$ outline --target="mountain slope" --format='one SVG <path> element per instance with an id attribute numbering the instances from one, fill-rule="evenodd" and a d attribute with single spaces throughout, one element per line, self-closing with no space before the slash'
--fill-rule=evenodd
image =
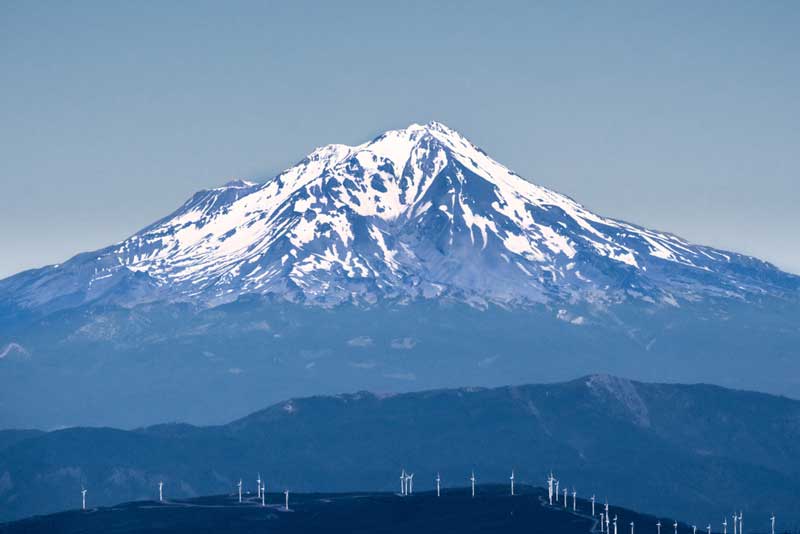
<path id="1" fill-rule="evenodd" d="M 0 282 L 0 301 L 7 309 L 48 311 L 96 301 L 126 305 L 159 300 L 194 302 L 211 306 L 251 293 L 276 295 L 287 300 L 329 305 L 347 301 L 370 303 L 382 299 L 401 300 L 449 296 L 469 302 L 524 303 L 589 302 L 601 305 L 634 299 L 674 305 L 711 296 L 750 300 L 766 295 L 797 300 L 800 279 L 759 260 L 690 243 L 675 236 L 595 215 L 573 200 L 520 178 L 448 127 L 436 122 L 388 132 L 361 146 L 331 145 L 317 149 L 293 167 L 262 184 L 240 181 L 196 194 L 178 210 L 122 242 L 98 251 L 79 255 L 63 264 L 26 272 Z"/>
<path id="2" fill-rule="evenodd" d="M 513 466 L 519 482 L 540 485 L 550 468 L 585 497 L 588 490 L 616 504 L 699 522 L 742 508 L 753 525 L 774 510 L 788 523 L 800 520 L 794 504 L 800 489 L 800 401 L 703 385 L 645 384 L 599 374 L 571 382 L 490 389 L 466 388 L 386 396 L 368 393 L 299 399 L 283 402 L 226 425 L 209 427 L 171 424 L 126 431 L 103 428 L 66 429 L 27 439 L 0 451 L 0 517 L 9 518 L 73 507 L 81 483 L 91 488 L 92 503 L 99 505 L 152 497 L 158 481 L 164 479 L 173 498 L 229 491 L 240 477 L 252 488 L 257 471 L 266 476 L 269 489 L 289 487 L 296 491 L 395 490 L 397 475 L 403 466 L 417 474 L 415 489 L 431 489 L 435 472 L 440 472 L 447 486 L 462 485 L 473 468 L 481 482 L 505 482 Z"/>

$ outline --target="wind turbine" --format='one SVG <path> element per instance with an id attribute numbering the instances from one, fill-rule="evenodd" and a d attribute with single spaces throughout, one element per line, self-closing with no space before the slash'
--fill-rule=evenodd
<path id="1" fill-rule="evenodd" d="M 263 485 L 260 485 L 260 488 L 261 504 L 263 508 L 265 505 L 265 485 L 261 484 Z"/>
<path id="2" fill-rule="evenodd" d="M 471 488 L 472 498 L 476 497 L 475 496 L 475 483 L 476 479 L 475 477 L 474 470 L 471 474 L 470 480 L 471 482 Z"/>
<path id="3" fill-rule="evenodd" d="M 241 478 L 237 485 L 238 489 L 239 501 L 240 504 L 242 501 L 242 481 Z"/>
<path id="4" fill-rule="evenodd" d="M 657 527 L 657 534 L 661 534 L 661 524 L 660 519 L 659 519 L 656 525 Z"/>
<path id="5" fill-rule="evenodd" d="M 743 527 L 743 514 L 741 510 L 739 513 L 739 534 L 744 534 Z"/>
<path id="6" fill-rule="evenodd" d="M 159 487 L 159 502 L 163 502 L 163 481 L 160 481 L 158 485 Z"/>
<path id="7" fill-rule="evenodd" d="M 439 473 L 437 471 L 436 482 L 437 497 L 440 497 L 440 483 L 441 481 Z"/>
<path id="8" fill-rule="evenodd" d="M 712 528 L 710 524 L 708 524 L 707 527 L 707 533 L 710 534 L 711 534 Z"/>
<path id="9" fill-rule="evenodd" d="M 673 525 L 674 529 L 674 534 L 677 534 L 678 526 L 678 524 L 676 520 Z"/>
<path id="10" fill-rule="evenodd" d="M 601 534 L 604 533 L 604 515 L 602 511 L 599 515 L 600 515 L 600 518 Z"/>
<path id="11" fill-rule="evenodd" d="M 289 501 L 289 491 L 288 489 L 284 491 L 285 499 L 285 510 L 288 511 L 289 511 L 289 505 L 288 507 Z"/>
<path id="12" fill-rule="evenodd" d="M 400 480 L 401 482 L 401 495 L 406 495 L 406 474 L 404 468 L 401 472 Z"/>
<path id="13" fill-rule="evenodd" d="M 261 480 L 260 473 L 258 473 L 257 484 L 257 497 L 260 498 L 261 496 Z"/>
<path id="14" fill-rule="evenodd" d="M 697 527 L 695 526 L 697 525 L 692 525 L 693 533 L 694 534 L 696 534 Z"/>
<path id="15" fill-rule="evenodd" d="M 613 520 L 614 532 L 614 534 L 618 534 L 617 527 L 617 516 L 616 514 Z"/>
<path id="16" fill-rule="evenodd" d="M 555 478 L 552 472 L 552 470 L 547 478 L 548 488 L 549 503 L 551 507 L 553 504 L 553 495 Z"/>
<path id="17" fill-rule="evenodd" d="M 555 496 L 557 502 L 559 495 L 559 480 L 555 480 Z"/>
<path id="18" fill-rule="evenodd" d="M 82 487 L 81 493 L 82 497 L 82 510 L 86 510 L 86 495 L 87 491 L 86 489 Z"/>
<path id="19" fill-rule="evenodd" d="M 776 519 L 774 514 L 772 514 L 770 518 L 771 526 L 771 534 L 775 534 L 775 521 Z"/>
<path id="20" fill-rule="evenodd" d="M 592 515 L 594 518 L 595 514 L 595 501 L 596 499 L 594 493 L 591 498 L 592 508 Z"/>
<path id="21" fill-rule="evenodd" d="M 608 506 L 606 502 L 605 522 L 606 528 L 606 534 L 610 534 L 610 518 L 608 510 Z"/>
<path id="22" fill-rule="evenodd" d="M 573 511 L 576 511 L 576 496 L 577 494 L 575 488 L 573 488 L 572 497 L 573 495 Z"/>
<path id="23" fill-rule="evenodd" d="M 567 506 L 567 497 L 568 491 L 566 488 L 563 490 L 564 502 L 564 507 L 566 510 Z"/>
<path id="24" fill-rule="evenodd" d="M 510 475 L 511 492 L 511 496 L 514 496 L 514 482 L 515 478 L 514 474 L 514 470 L 512 468 L 511 477 Z"/>
<path id="25" fill-rule="evenodd" d="M 631 530 L 631 534 L 634 534 L 634 521 L 631 521 L 630 524 Z"/>
<path id="26" fill-rule="evenodd" d="M 723 523 L 722 521 L 723 529 L 723 534 L 727 534 L 727 518 L 724 518 Z"/>
<path id="27" fill-rule="evenodd" d="M 736 513 L 734 513 L 732 517 L 733 523 L 733 534 L 737 534 L 737 529 L 738 529 L 737 525 L 738 523 L 738 519 Z"/>
<path id="28" fill-rule="evenodd" d="M 413 473 L 407 476 L 408 485 L 408 489 L 407 491 L 409 495 L 414 493 L 413 492 L 413 478 L 414 474 Z"/>

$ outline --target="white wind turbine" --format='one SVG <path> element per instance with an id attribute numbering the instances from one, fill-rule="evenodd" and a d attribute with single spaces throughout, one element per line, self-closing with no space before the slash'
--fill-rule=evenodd
<path id="1" fill-rule="evenodd" d="M 413 494 L 413 478 L 414 474 L 413 473 L 409 475 L 408 474 L 407 479 L 408 484 L 407 489 L 407 494 Z"/>
<path id="2" fill-rule="evenodd" d="M 437 475 L 435 481 L 436 481 L 436 485 L 437 497 L 440 497 L 440 483 L 441 481 L 439 473 L 437 471 Z"/>
<path id="3" fill-rule="evenodd" d="M 260 498 L 261 498 L 261 480 L 260 473 L 258 473 L 257 482 L 257 497 Z"/>
<path id="4" fill-rule="evenodd" d="M 678 524 L 676 520 L 673 525 L 674 529 L 674 534 L 677 534 L 678 526 Z"/>
<path id="5" fill-rule="evenodd" d="M 614 532 L 614 534 L 618 534 L 617 525 L 617 516 L 616 514 L 613 520 Z"/>
<path id="6" fill-rule="evenodd" d="M 595 501 L 596 499 L 594 493 L 591 498 L 592 510 L 592 517 L 596 516 L 595 515 Z"/>
<path id="7" fill-rule="evenodd" d="M 563 490 L 564 502 L 564 507 L 566 510 L 567 506 L 567 497 L 568 491 L 566 488 Z"/>
<path id="8" fill-rule="evenodd" d="M 511 476 L 510 476 L 511 496 L 514 496 L 514 482 L 515 478 L 514 471 L 512 468 Z"/>
<path id="9" fill-rule="evenodd" d="M 738 520 L 739 518 L 739 534 L 744 534 L 743 527 L 743 514 L 740 510 Z"/>
<path id="10" fill-rule="evenodd" d="M 240 479 L 237 485 L 238 489 L 239 501 L 240 504 L 242 501 L 242 480 Z"/>
<path id="11" fill-rule="evenodd" d="M 471 482 L 471 492 L 473 499 L 475 496 L 475 484 L 476 480 L 474 472 L 474 470 L 471 474 L 470 480 Z"/>
<path id="12" fill-rule="evenodd" d="M 737 534 L 737 524 L 738 522 L 736 513 L 734 513 L 732 517 L 733 533 L 733 534 Z"/>
<path id="13" fill-rule="evenodd" d="M 606 534 L 610 534 L 610 518 L 607 506 L 606 509 L 605 516 Z"/>
<path id="14" fill-rule="evenodd" d="M 549 503 L 551 507 L 553 504 L 553 496 L 555 479 L 552 470 L 547 478 L 548 488 Z"/>
<path id="15" fill-rule="evenodd" d="M 727 518 L 724 518 L 723 523 L 722 521 L 723 530 L 723 534 L 727 534 Z"/>
<path id="16" fill-rule="evenodd" d="M 656 525 L 657 527 L 657 534 L 661 534 L 661 524 L 660 519 L 659 519 Z"/>
<path id="17" fill-rule="evenodd" d="M 573 500 L 573 511 L 576 511 L 576 499 L 577 493 L 574 487 L 572 492 Z"/>
<path id="18" fill-rule="evenodd" d="M 404 468 L 401 472 L 400 480 L 401 482 L 401 495 L 406 495 L 406 474 Z"/>
<path id="19" fill-rule="evenodd" d="M 82 499 L 82 510 L 86 510 L 86 498 L 87 490 L 84 488 L 83 487 L 81 491 Z"/>
<path id="20" fill-rule="evenodd" d="M 697 527 L 694 525 L 692 525 L 693 533 L 694 534 L 696 534 Z"/>
<path id="21" fill-rule="evenodd" d="M 771 534 L 775 534 L 775 521 L 776 519 L 774 514 L 772 514 L 770 518 L 771 528 Z"/>
<path id="22" fill-rule="evenodd" d="M 260 490 L 261 502 L 262 507 L 266 506 L 265 505 L 265 484 L 262 482 L 260 486 Z"/>
<path id="23" fill-rule="evenodd" d="M 707 533 L 710 534 L 711 534 L 712 528 L 710 524 L 708 524 L 706 530 L 707 528 Z"/>
<path id="24" fill-rule="evenodd" d="M 163 502 L 163 481 L 160 481 L 158 485 L 159 489 L 159 502 Z"/>
<path id="25" fill-rule="evenodd" d="M 285 499 L 285 510 L 288 511 L 289 511 L 289 491 L 288 489 L 284 491 Z"/>
<path id="26" fill-rule="evenodd" d="M 600 518 L 601 534 L 604 533 L 604 513 L 602 512 L 599 514 Z"/>
<path id="27" fill-rule="evenodd" d="M 631 534 L 634 534 L 634 521 L 631 521 L 630 524 L 631 530 Z"/>
<path id="28" fill-rule="evenodd" d="M 555 498 L 557 502 L 559 498 L 559 480 L 555 480 Z"/>

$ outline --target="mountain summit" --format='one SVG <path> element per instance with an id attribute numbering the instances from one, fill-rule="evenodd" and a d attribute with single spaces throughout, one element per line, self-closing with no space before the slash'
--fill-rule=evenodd
<path id="1" fill-rule="evenodd" d="M 232 301 L 245 294 L 273 295 L 291 301 L 327 305 L 345 302 L 368 303 L 383 299 L 401 300 L 444 297 L 475 303 L 493 302 L 508 305 L 527 303 L 584 302 L 604 305 L 631 299 L 671 305 L 707 297 L 797 296 L 798 279 L 760 260 L 689 243 L 679 237 L 596 215 L 569 198 L 523 179 L 446 125 L 435 122 L 390 131 L 360 146 L 330 145 L 318 148 L 294 166 L 262 184 L 237 180 L 218 188 L 198 192 L 179 209 L 116 245 L 74 257 L 66 263 L 21 273 L 0 283 L 0 299 L 17 307 L 55 309 L 93 302 L 110 302 L 127 306 L 156 300 L 193 302 L 208 306 Z"/>

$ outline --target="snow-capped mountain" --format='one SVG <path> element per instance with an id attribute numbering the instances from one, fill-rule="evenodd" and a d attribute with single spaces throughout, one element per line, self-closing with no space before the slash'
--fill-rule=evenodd
<path id="1" fill-rule="evenodd" d="M 679 237 L 596 215 L 568 197 L 529 182 L 497 162 L 458 133 L 438 122 L 388 132 L 360 146 L 330 145 L 317 149 L 297 164 L 264 183 L 233 181 L 219 188 L 198 192 L 175 212 L 117 244 L 95 252 L 81 254 L 62 264 L 22 273 L 0 283 L 0 300 L 19 308 L 61 308 L 100 300 L 128 305 L 154 300 L 187 301 L 210 305 L 231 301 L 244 294 L 268 294 L 294 301 L 323 304 L 446 297 L 477 303 L 619 302 L 630 298 L 671 305 L 712 296 L 747 298 L 764 294 L 797 299 L 800 279 L 754 258 L 689 243 Z"/>

